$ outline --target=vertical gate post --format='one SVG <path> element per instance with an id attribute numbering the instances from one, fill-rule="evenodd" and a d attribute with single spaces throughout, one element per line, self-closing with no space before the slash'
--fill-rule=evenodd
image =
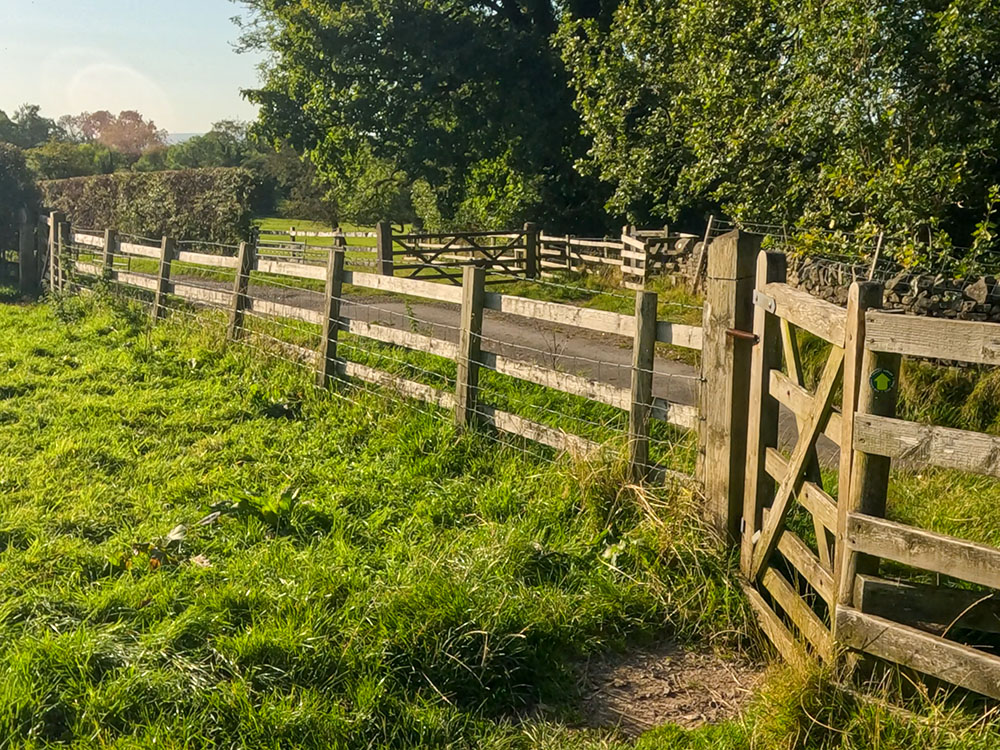
<path id="1" fill-rule="evenodd" d="M 742 514 L 745 482 L 751 363 L 753 348 L 753 290 L 761 236 L 735 231 L 720 237 L 709 247 L 705 302 L 703 310 L 703 348 L 701 358 L 700 421 L 697 475 L 704 488 L 706 519 L 726 538 L 735 544 L 739 538 L 739 524 Z"/>
<path id="2" fill-rule="evenodd" d="M 111 280 L 113 277 L 113 268 L 114 256 L 118 248 L 118 237 L 116 229 L 105 229 L 102 263 L 103 275 L 104 280 Z"/>
<path id="3" fill-rule="evenodd" d="M 59 222 L 57 229 L 57 288 L 60 293 L 65 290 L 67 274 L 66 267 L 66 259 L 70 254 L 70 247 L 72 240 L 72 227 L 70 222 L 64 220 Z"/>
<path id="4" fill-rule="evenodd" d="M 523 227 L 525 239 L 525 272 L 527 278 L 538 278 L 538 257 L 539 229 L 537 224 L 533 222 L 526 222 Z"/>
<path id="5" fill-rule="evenodd" d="M 393 241 L 393 235 L 391 223 L 384 221 L 378 223 L 376 227 L 377 247 L 378 271 L 379 275 L 394 276 Z"/>
<path id="6" fill-rule="evenodd" d="M 229 323 L 227 333 L 227 339 L 234 340 L 241 338 L 243 330 L 246 310 L 249 306 L 249 286 L 250 274 L 256 263 L 256 247 L 254 243 L 241 242 L 238 251 L 236 273 L 232 295 Z"/>
<path id="7" fill-rule="evenodd" d="M 19 214 L 19 290 L 22 296 L 34 296 L 38 293 L 37 263 L 35 253 L 36 242 L 35 237 L 35 222 L 31 214 L 26 208 L 21 208 Z"/>
<path id="8" fill-rule="evenodd" d="M 638 291 L 636 295 L 635 312 L 635 333 L 633 351 L 628 445 L 629 449 L 629 464 L 632 480 L 638 483 L 646 479 L 650 471 L 649 446 L 649 427 L 652 405 L 652 390 L 655 353 L 658 295 L 654 292 Z"/>
<path id="9" fill-rule="evenodd" d="M 479 370 L 485 289 L 485 268 L 466 266 L 463 269 L 462 302 L 457 363 L 455 419 L 459 427 L 465 428 L 474 425 L 479 383 Z"/>
<path id="10" fill-rule="evenodd" d="M 171 265 L 175 254 L 176 245 L 174 239 L 167 236 L 162 236 L 159 270 L 157 281 L 157 286 L 152 311 L 152 317 L 154 321 L 164 316 L 166 311 L 166 298 L 170 288 Z"/>
<path id="11" fill-rule="evenodd" d="M 882 308 L 882 284 L 867 282 L 852 284 L 848 298 L 844 371 L 841 452 L 838 507 L 838 522 L 834 580 L 837 586 L 837 606 L 850 606 L 853 602 L 853 584 L 856 573 L 878 574 L 878 560 L 849 551 L 845 542 L 848 515 L 855 512 L 882 517 L 885 511 L 891 459 L 855 450 L 853 440 L 855 413 L 895 417 L 898 391 L 895 385 L 887 391 L 877 391 L 870 380 L 878 370 L 888 370 L 897 384 L 901 355 L 869 351 L 865 345 L 865 315 L 867 310 Z"/>
<path id="12" fill-rule="evenodd" d="M 58 251 L 58 238 L 59 226 L 65 219 L 65 214 L 57 211 L 52 211 L 49 216 L 48 251 L 47 249 L 48 261 L 48 285 L 50 291 L 57 291 L 58 273 L 57 269 L 58 261 L 57 255 Z"/>
<path id="13" fill-rule="evenodd" d="M 770 370 L 780 368 L 782 363 L 782 344 L 779 318 L 767 311 L 764 299 L 758 299 L 753 311 L 755 343 L 751 360 L 749 394 L 749 410 L 747 422 L 747 453 L 743 513 L 741 524 L 741 570 L 748 578 L 751 574 L 755 536 L 761 528 L 763 509 L 773 497 L 775 489 L 773 480 L 765 471 L 766 449 L 777 445 L 779 404 L 769 393 Z M 784 283 L 787 275 L 786 257 L 781 253 L 761 252 L 758 256 L 754 291 L 762 293 L 767 283 Z"/>
<path id="14" fill-rule="evenodd" d="M 345 257 L 345 250 L 331 249 L 329 253 L 326 276 L 323 332 L 321 340 L 317 373 L 317 382 L 320 387 L 324 387 L 340 374 L 340 364 L 337 359 L 337 343 L 341 320 L 340 316 Z"/>

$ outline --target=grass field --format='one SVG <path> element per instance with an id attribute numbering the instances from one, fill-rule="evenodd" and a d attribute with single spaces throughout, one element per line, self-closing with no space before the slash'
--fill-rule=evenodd
<path id="1" fill-rule="evenodd" d="M 103 299 L 70 298 L 36 305 L 0 304 L 0 744 L 0 748 L 327 748 L 342 747 L 625 748 L 613 733 L 571 728 L 576 719 L 574 665 L 588 654 L 635 647 L 665 636 L 731 653 L 755 648 L 753 633 L 731 560 L 692 517 L 692 501 L 679 487 L 639 492 L 622 484 L 619 465 L 582 466 L 565 457 L 550 465 L 480 433 L 457 434 L 448 420 L 377 394 L 317 392 L 300 369 L 221 342 L 217 332 L 178 315 L 150 330 L 145 312 Z M 823 674 L 772 673 L 744 718 L 691 732 L 667 726 L 640 737 L 639 748 L 749 750 L 753 748 L 992 748 L 1000 737 L 988 722 L 918 697 L 906 706 L 917 714 L 903 717 L 877 694 L 860 699 L 831 686 Z"/>

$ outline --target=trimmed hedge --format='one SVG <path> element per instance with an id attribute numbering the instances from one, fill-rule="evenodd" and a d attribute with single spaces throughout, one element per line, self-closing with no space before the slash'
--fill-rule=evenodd
<path id="1" fill-rule="evenodd" d="M 0 143 L 0 250 L 16 248 L 16 234 L 18 230 L 19 212 L 22 207 L 33 211 L 37 209 L 39 198 L 38 191 L 34 179 L 26 165 L 23 152 L 15 146 L 5 143 Z"/>
<path id="2" fill-rule="evenodd" d="M 123 172 L 111 174 L 40 182 L 47 209 L 63 211 L 75 226 L 91 229 L 115 228 L 121 233 L 153 238 L 168 235 L 180 240 L 199 240 L 222 243 L 235 243 L 249 238 L 252 221 L 251 206 L 255 181 L 250 171 L 238 168 L 212 168 L 142 173 Z"/>

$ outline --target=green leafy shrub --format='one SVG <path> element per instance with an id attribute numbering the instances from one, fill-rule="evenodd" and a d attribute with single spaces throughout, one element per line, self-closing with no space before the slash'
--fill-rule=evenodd
<path id="1" fill-rule="evenodd" d="M 251 228 L 254 179 L 249 171 L 238 168 L 213 168 L 143 173 L 121 173 L 41 182 L 46 208 L 64 212 L 72 223 L 80 227 L 95 228 L 113 227 L 123 233 L 154 237 L 166 234 L 179 239 L 194 239 L 224 243 L 234 243 L 247 238 Z"/>
<path id="2" fill-rule="evenodd" d="M 0 142 L 0 248 L 13 247 L 17 226 L 19 210 L 23 207 L 33 209 L 37 207 L 38 193 L 35 183 L 26 165 L 22 150 L 12 145 Z"/>

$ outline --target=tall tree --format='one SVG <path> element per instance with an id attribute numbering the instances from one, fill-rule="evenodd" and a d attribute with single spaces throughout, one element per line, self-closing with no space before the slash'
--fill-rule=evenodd
<path id="1" fill-rule="evenodd" d="M 333 183 L 373 159 L 394 176 L 429 186 L 435 204 L 446 217 L 487 225 L 506 224 L 532 217 L 582 226 L 603 224 L 599 185 L 575 173 L 572 162 L 586 151 L 563 69 L 551 42 L 562 9 L 544 0 L 248 0 L 257 22 L 245 28 L 244 43 L 271 50 L 263 87 L 246 94 L 261 106 L 259 129 L 270 141 L 287 142 L 308 154 L 323 178 Z M 601 3 L 591 2 L 591 11 L 601 12 Z"/>
<path id="2" fill-rule="evenodd" d="M 105 110 L 94 112 L 85 112 L 76 116 L 61 118 L 60 122 L 67 133 L 81 142 L 97 142 L 124 154 L 137 157 L 145 150 L 165 145 L 166 132 L 158 129 L 153 121 L 147 120 L 141 113 L 131 110 L 122 111 L 117 116 Z"/>

